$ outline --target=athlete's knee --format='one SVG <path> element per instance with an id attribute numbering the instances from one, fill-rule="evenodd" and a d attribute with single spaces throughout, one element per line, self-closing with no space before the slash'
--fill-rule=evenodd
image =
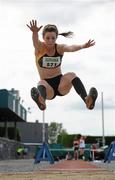
<path id="1" fill-rule="evenodd" d="M 41 80 L 38 82 L 38 86 L 41 85 L 45 86 L 46 88 L 47 82 L 45 80 Z"/>
<path id="2" fill-rule="evenodd" d="M 73 78 L 77 77 L 76 73 L 72 72 L 70 72 L 71 78 Z"/>
<path id="3" fill-rule="evenodd" d="M 77 77 L 76 73 L 72 72 L 68 72 L 66 75 L 68 79 L 70 82 L 75 78 Z"/>

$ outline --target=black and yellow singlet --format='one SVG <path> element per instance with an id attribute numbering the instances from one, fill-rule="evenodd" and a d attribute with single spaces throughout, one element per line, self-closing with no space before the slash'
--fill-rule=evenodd
<path id="1" fill-rule="evenodd" d="M 43 49 L 39 52 L 40 53 L 35 55 L 36 57 L 36 65 L 41 67 L 42 68 L 49 68 L 47 69 L 55 68 L 61 65 L 63 55 L 60 55 L 57 51 L 57 44 L 55 44 L 55 54 L 52 56 L 48 56 L 46 52 L 46 49 L 45 48 L 41 48 Z"/>

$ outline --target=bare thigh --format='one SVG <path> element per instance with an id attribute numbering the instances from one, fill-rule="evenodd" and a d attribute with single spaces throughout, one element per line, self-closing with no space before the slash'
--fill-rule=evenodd
<path id="1" fill-rule="evenodd" d="M 64 95 L 68 94 L 72 87 L 72 82 L 71 84 L 72 80 L 76 77 L 76 74 L 72 72 L 69 72 L 65 74 L 61 77 L 60 83 L 58 89 L 58 90 L 60 93 L 60 94 Z"/>
<path id="2" fill-rule="evenodd" d="M 41 85 L 45 86 L 46 90 L 47 97 L 45 97 L 49 100 L 51 100 L 52 99 L 54 95 L 54 91 L 52 87 L 47 83 L 48 82 L 44 80 L 40 80 L 38 83 L 38 85 Z"/>

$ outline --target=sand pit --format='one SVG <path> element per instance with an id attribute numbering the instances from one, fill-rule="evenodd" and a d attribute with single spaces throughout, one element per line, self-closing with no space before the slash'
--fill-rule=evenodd
<path id="1" fill-rule="evenodd" d="M 84 172 L 66 172 L 62 173 L 58 172 L 49 172 L 51 173 L 45 172 L 41 172 L 25 173 L 8 174 L 0 174 L 0 180 L 115 180 L 115 173 L 111 172 L 99 171 L 101 172 L 88 172 L 90 173 Z"/>
<path id="2" fill-rule="evenodd" d="M 73 161 L 68 161 L 64 160 L 54 164 L 55 165 L 48 165 L 50 164 L 46 162 L 42 162 L 39 164 L 33 164 L 34 160 L 10 160 L 8 161 L 1 161 L 0 164 L 0 180 L 115 180 L 115 161 L 111 162 L 112 163 L 94 162 L 86 162 L 78 160 L 77 161 L 71 160 Z"/>

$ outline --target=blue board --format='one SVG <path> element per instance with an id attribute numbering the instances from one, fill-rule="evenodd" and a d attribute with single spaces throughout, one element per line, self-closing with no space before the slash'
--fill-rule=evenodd
<path id="1" fill-rule="evenodd" d="M 40 161 L 47 160 L 51 163 L 49 164 L 54 164 L 54 160 L 52 155 L 48 147 L 47 143 L 44 142 L 41 147 L 40 149 L 36 154 L 35 159 L 35 163 L 40 163 Z"/>
<path id="2" fill-rule="evenodd" d="M 115 160 L 115 141 L 113 141 L 112 143 L 111 141 L 110 147 L 108 149 L 106 154 L 105 155 L 104 162 L 107 162 L 107 160 L 109 164 L 112 160 Z"/>

